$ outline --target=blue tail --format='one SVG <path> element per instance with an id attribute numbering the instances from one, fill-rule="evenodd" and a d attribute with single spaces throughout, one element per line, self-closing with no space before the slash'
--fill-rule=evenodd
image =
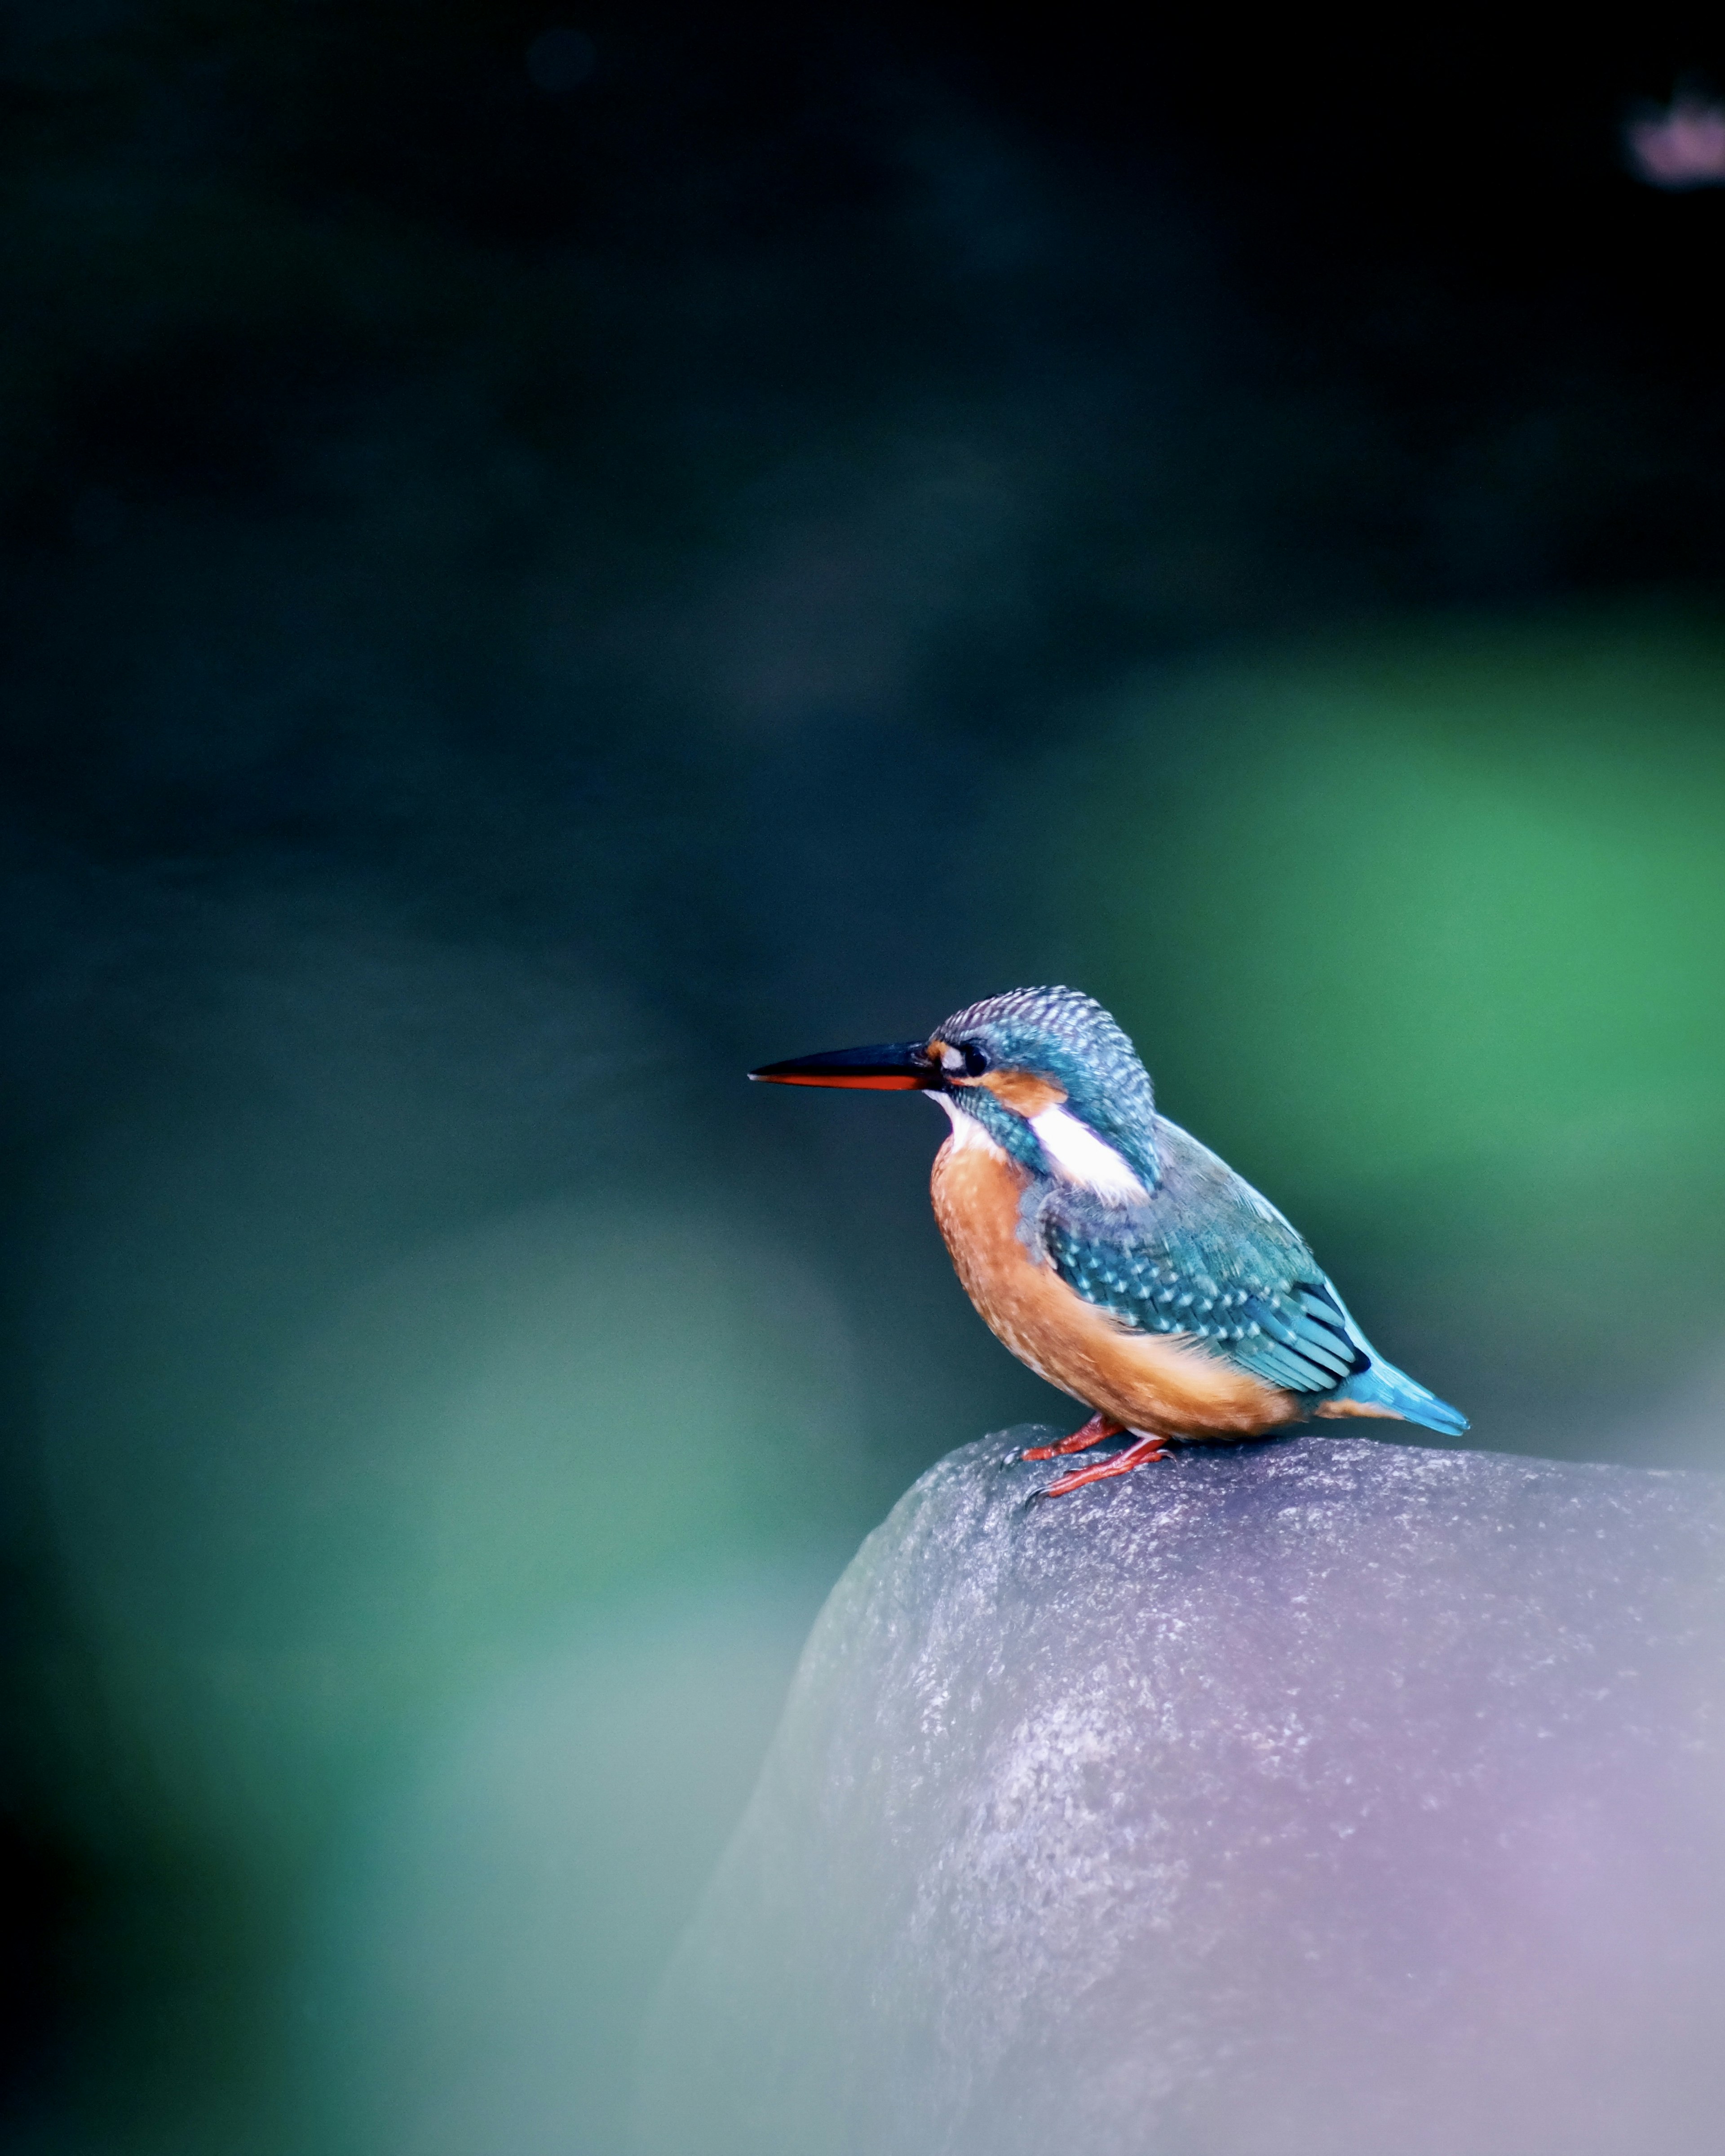
<path id="1" fill-rule="evenodd" d="M 1394 1367 L 1374 1358 L 1370 1365 L 1346 1380 L 1327 1397 L 1382 1409 L 1391 1415 L 1448 1435 L 1458 1435 L 1470 1429 L 1466 1418 Z"/>

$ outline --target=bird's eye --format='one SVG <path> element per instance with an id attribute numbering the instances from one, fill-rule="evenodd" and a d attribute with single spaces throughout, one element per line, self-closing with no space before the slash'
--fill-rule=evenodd
<path id="1" fill-rule="evenodd" d="M 963 1044 L 961 1049 L 963 1072 L 966 1076 L 974 1078 L 980 1076 L 990 1068 L 990 1059 L 985 1050 L 973 1044 Z"/>

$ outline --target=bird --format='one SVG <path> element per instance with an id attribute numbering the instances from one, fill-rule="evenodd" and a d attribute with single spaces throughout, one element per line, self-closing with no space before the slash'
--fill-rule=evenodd
<path id="1" fill-rule="evenodd" d="M 1394 1418 L 1454 1437 L 1470 1427 L 1462 1414 L 1376 1353 L 1303 1238 L 1279 1209 L 1196 1138 L 1156 1111 L 1152 1079 L 1127 1034 L 1096 1000 L 1070 987 L 1012 989 L 957 1011 L 926 1039 L 836 1050 L 764 1065 L 750 1079 L 782 1085 L 927 1092 L 950 1120 L 931 1174 L 934 1214 L 960 1281 L 983 1320 L 1017 1358 L 1090 1412 L 1071 1435 L 1017 1455 L 1033 1461 L 1091 1453 L 1128 1436 L 1127 1449 L 1061 1473 L 1035 1495 L 1054 1498 L 1168 1457 L 1170 1442 L 1235 1441 L 1270 1435 L 1317 1416 Z"/>

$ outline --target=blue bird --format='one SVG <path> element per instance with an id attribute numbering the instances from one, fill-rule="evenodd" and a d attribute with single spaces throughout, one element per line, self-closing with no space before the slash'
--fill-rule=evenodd
<path id="1" fill-rule="evenodd" d="M 1101 1463 L 1065 1471 L 1041 1494 L 1055 1496 L 1163 1457 L 1170 1439 L 1222 1440 L 1255 1437 L 1317 1416 L 1387 1416 L 1454 1435 L 1469 1428 L 1461 1414 L 1376 1354 L 1304 1240 L 1279 1210 L 1188 1132 L 1155 1112 L 1151 1080 L 1126 1033 L 1092 998 L 1069 988 L 1021 988 L 976 1004 L 947 1019 L 928 1040 L 844 1050 L 771 1064 L 748 1075 L 773 1083 L 929 1092 L 952 1124 L 933 1164 L 934 1212 L 961 1281 L 983 1320 L 1016 1357 L 1092 1412 L 1084 1425 L 1059 1444 L 1026 1451 L 1028 1460 L 1083 1453 L 1127 1434 L 1136 1441 Z"/>

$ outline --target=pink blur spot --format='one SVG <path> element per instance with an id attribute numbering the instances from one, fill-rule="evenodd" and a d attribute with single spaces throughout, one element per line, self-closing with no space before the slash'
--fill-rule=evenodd
<path id="1" fill-rule="evenodd" d="M 1690 95 L 1676 97 L 1669 108 L 1630 122 L 1625 131 L 1630 162 L 1638 177 L 1650 184 L 1671 190 L 1725 183 L 1725 106 Z"/>

